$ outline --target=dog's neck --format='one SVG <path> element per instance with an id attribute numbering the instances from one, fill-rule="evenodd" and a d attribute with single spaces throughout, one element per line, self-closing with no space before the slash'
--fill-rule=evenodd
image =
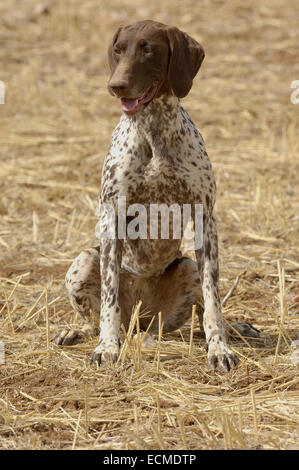
<path id="1" fill-rule="evenodd" d="M 169 96 L 164 95 L 159 98 L 154 100 L 141 112 L 129 118 L 132 122 L 138 134 L 146 139 L 152 149 L 154 154 L 161 153 L 161 149 L 166 149 L 171 147 L 175 136 L 177 136 L 181 127 L 181 123 L 179 111 L 179 101 L 177 97 L 168 95 Z"/>
<path id="2" fill-rule="evenodd" d="M 169 134 L 177 129 L 177 124 L 178 108 L 179 102 L 177 97 L 169 95 L 164 95 L 159 98 L 155 99 L 146 106 L 145 109 L 131 118 L 140 131 L 144 132 L 148 135 L 158 133 Z"/>

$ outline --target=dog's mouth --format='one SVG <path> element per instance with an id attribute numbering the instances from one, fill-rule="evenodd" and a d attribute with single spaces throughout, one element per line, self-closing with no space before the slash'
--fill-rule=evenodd
<path id="1" fill-rule="evenodd" d="M 137 98 L 131 98 L 121 97 L 121 107 L 124 112 L 128 114 L 134 114 L 142 110 L 146 104 L 147 105 L 153 99 L 156 93 L 158 86 L 155 82 L 146 90 L 144 94 Z"/>

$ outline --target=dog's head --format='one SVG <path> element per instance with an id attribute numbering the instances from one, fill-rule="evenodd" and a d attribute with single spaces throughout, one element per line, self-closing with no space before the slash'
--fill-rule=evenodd
<path id="1" fill-rule="evenodd" d="M 134 114 L 140 111 L 154 99 L 159 97 L 163 94 L 173 94 L 179 98 L 186 96 L 191 89 L 193 80 L 200 67 L 205 55 L 202 46 L 188 35 L 175 27 L 171 27 L 155 21 L 147 20 L 138 22 L 125 26 L 120 26 L 115 33 L 108 51 L 108 57 L 111 75 L 108 85 L 108 89 L 111 94 L 120 98 L 122 110 L 128 114 Z"/>

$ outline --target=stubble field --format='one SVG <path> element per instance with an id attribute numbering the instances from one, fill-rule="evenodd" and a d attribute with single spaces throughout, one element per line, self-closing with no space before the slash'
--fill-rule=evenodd
<path id="1" fill-rule="evenodd" d="M 5 363 L 0 365 L 0 449 L 298 449 L 298 353 L 295 348 L 298 339 L 299 281 L 298 233 L 299 105 L 291 102 L 291 82 L 299 79 L 299 6 L 296 0 L 279 1 L 165 0 L 143 0 L 31 1 L 2 0 L 0 6 L 0 78 L 6 85 L 6 104 L 0 106 L 0 338 L 5 347 Z M 139 353 L 130 342 L 119 364 L 98 369 L 88 362 L 97 340 L 59 349 L 50 341 L 62 325 L 80 325 L 80 319 L 74 316 L 65 291 L 64 276 L 73 259 L 83 249 L 94 244 L 95 209 L 100 188 L 101 165 L 108 149 L 111 134 L 120 116 L 119 102 L 109 95 L 106 87 L 108 76 L 106 51 L 116 26 L 142 19 L 153 19 L 180 27 L 204 45 L 206 57 L 190 93 L 182 102 L 202 134 L 216 174 L 218 191 L 215 213 L 218 225 L 220 261 L 220 289 L 223 298 L 239 278 L 240 281 L 222 310 L 227 321 L 247 320 L 261 331 L 261 338 L 253 341 L 238 337 L 231 345 L 240 357 L 239 367 L 224 376 L 207 369 L 205 343 L 200 336 L 196 322 L 192 342 L 190 322 L 179 331 L 163 336 L 159 349 Z"/>

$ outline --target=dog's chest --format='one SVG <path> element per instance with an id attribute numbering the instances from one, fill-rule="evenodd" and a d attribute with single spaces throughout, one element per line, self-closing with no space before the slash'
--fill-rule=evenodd
<path id="1" fill-rule="evenodd" d="M 177 203 L 185 203 L 190 198 L 191 194 L 190 188 L 188 184 L 188 178 L 177 163 L 162 156 L 154 153 L 149 160 L 141 158 L 137 167 L 133 164 L 129 173 L 128 178 L 125 178 L 124 185 L 127 200 L 130 204 L 135 203 L 152 203 L 159 204 L 164 203 L 168 204 Z"/>
<path id="2" fill-rule="evenodd" d="M 115 203 L 119 196 L 125 196 L 128 205 L 137 203 L 142 204 L 189 204 L 209 201 L 211 208 L 214 201 L 215 186 L 213 172 L 201 137 L 190 120 L 186 117 L 181 109 L 181 119 L 172 134 L 169 128 L 162 127 L 160 132 L 155 128 L 155 132 L 147 133 L 142 129 L 132 125 L 128 119 L 122 118 L 114 133 L 110 150 L 105 162 L 102 183 L 102 201 Z"/>

